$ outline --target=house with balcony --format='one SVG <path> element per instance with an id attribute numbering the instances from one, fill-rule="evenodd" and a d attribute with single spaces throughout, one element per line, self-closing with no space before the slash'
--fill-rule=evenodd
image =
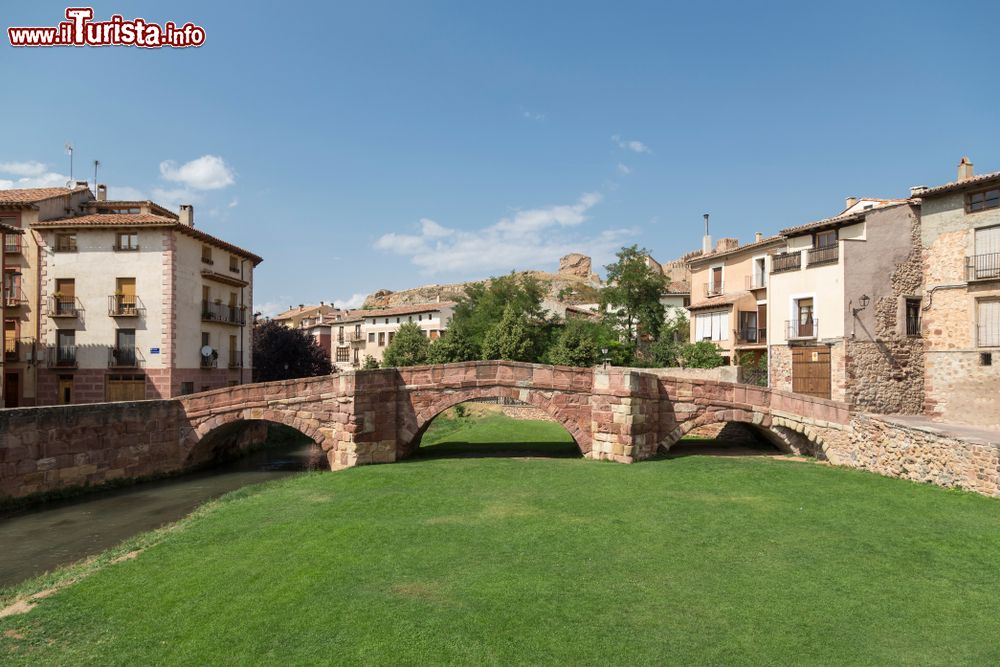
<path id="1" fill-rule="evenodd" d="M 261 257 L 194 228 L 193 208 L 183 204 L 178 214 L 149 201 L 107 201 L 105 186 L 99 186 L 96 198 L 83 182 L 76 188 L 0 191 L 0 202 L 13 198 L 24 200 L 17 208 L 16 226 L 27 231 L 16 264 L 24 294 L 23 317 L 5 316 L 16 324 L 7 339 L 19 341 L 17 365 L 4 371 L 18 373 L 16 399 L 8 392 L 5 404 L 36 405 L 161 398 L 251 381 L 250 344 L 253 270 Z"/>
<path id="2" fill-rule="evenodd" d="M 911 189 L 914 200 L 920 202 L 921 214 L 920 242 L 924 258 L 924 297 L 918 312 L 921 335 L 925 344 L 924 361 L 924 391 L 926 413 L 934 418 L 1000 428 L 1000 171 L 975 176 L 971 160 L 964 158 L 959 162 L 957 180 L 936 187 Z"/>
<path id="3" fill-rule="evenodd" d="M 8 375 L 6 365 L 8 361 L 15 363 L 19 360 L 21 343 L 18 338 L 18 323 L 16 319 L 7 319 L 8 307 L 12 314 L 19 310 L 25 301 L 24 293 L 20 286 L 20 276 L 16 269 L 8 272 L 6 264 L 7 255 L 20 255 L 23 230 L 6 223 L 0 222 L 0 245 L 3 253 L 0 257 L 0 274 L 3 278 L 2 289 L 0 296 L 0 320 L 4 326 L 3 352 L 0 356 L 0 408 L 6 405 L 5 392 L 9 390 L 13 397 L 12 402 L 16 404 L 19 393 L 18 382 L 20 373 L 13 371 Z"/>
<path id="4" fill-rule="evenodd" d="M 875 413 L 920 413 L 923 400 L 923 353 L 917 322 L 922 295 L 919 208 L 913 201 L 850 197 L 840 215 L 781 230 L 785 243 L 770 256 L 768 335 L 770 385 L 775 388 L 847 402 Z"/>
<path id="5" fill-rule="evenodd" d="M 752 242 L 740 245 L 736 239 L 720 239 L 713 250 L 701 254 L 689 260 L 691 275 L 690 332 L 691 341 L 713 341 L 729 364 L 755 365 L 766 355 L 768 335 L 767 327 L 769 254 L 784 245 L 784 239 L 778 236 L 765 238 L 759 232 Z M 706 247 L 712 247 L 707 240 Z"/>
<path id="6" fill-rule="evenodd" d="M 286 310 L 272 317 L 272 321 L 278 322 L 289 328 L 305 328 L 331 320 L 343 314 L 343 312 L 332 304 L 327 304 L 321 301 L 318 305 L 299 304 L 296 308 L 291 306 Z"/>

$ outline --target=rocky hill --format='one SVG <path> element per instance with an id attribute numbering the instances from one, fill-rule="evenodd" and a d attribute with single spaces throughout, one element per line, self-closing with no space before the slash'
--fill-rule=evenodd
<path id="1" fill-rule="evenodd" d="M 517 272 L 517 276 L 532 276 L 545 287 L 547 300 L 567 304 L 595 303 L 598 299 L 598 293 L 602 283 L 600 279 L 591 269 L 591 259 L 585 255 L 574 253 L 561 258 L 558 272 L 531 271 Z M 468 281 L 470 282 L 443 284 L 432 284 L 399 291 L 379 290 L 368 296 L 364 304 L 363 308 L 382 308 L 439 301 L 453 301 L 465 295 L 465 289 L 471 283 L 484 281 Z"/>

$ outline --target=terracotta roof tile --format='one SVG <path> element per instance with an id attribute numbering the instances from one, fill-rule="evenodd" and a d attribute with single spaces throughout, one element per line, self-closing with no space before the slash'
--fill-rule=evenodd
<path id="1" fill-rule="evenodd" d="M 350 315 L 356 315 L 362 317 L 384 317 L 414 314 L 454 307 L 457 303 L 448 301 L 406 305 L 382 309 L 361 309 L 349 312 Z"/>
<path id="2" fill-rule="evenodd" d="M 317 304 L 315 305 L 306 305 L 289 309 L 274 316 L 272 319 L 277 320 L 289 319 L 301 315 L 316 312 L 318 315 L 321 311 L 324 316 L 329 315 L 335 315 L 342 311 L 331 304 Z"/>
<path id="3" fill-rule="evenodd" d="M 737 302 L 741 299 L 747 296 L 752 296 L 751 292 L 745 290 L 738 292 L 728 293 L 691 304 L 688 308 L 690 310 L 698 310 L 722 306 L 731 305 Z"/>
<path id="4" fill-rule="evenodd" d="M 0 205 L 19 204 L 31 204 L 53 198 L 70 194 L 77 191 L 81 191 L 87 189 L 83 187 L 77 188 L 55 187 L 57 188 L 33 188 L 0 190 Z"/>
<path id="5" fill-rule="evenodd" d="M 794 235 L 805 231 L 809 231 L 826 227 L 833 227 L 864 219 L 867 214 L 899 206 L 912 204 L 912 200 L 889 200 L 883 205 L 847 214 L 843 214 L 804 224 L 780 230 L 779 234 L 785 236 Z"/>
<path id="6" fill-rule="evenodd" d="M 760 241 L 750 242 L 727 250 L 703 254 L 690 260 L 690 264 L 713 261 L 717 260 L 718 258 L 728 256 L 733 254 L 766 246 L 777 242 L 783 240 L 782 234 L 779 234 L 764 238 Z"/>
<path id="7" fill-rule="evenodd" d="M 914 195 L 916 199 L 967 189 L 989 185 L 993 181 L 1000 183 L 1000 172 L 992 172 L 964 180 L 952 182 L 930 188 Z"/>

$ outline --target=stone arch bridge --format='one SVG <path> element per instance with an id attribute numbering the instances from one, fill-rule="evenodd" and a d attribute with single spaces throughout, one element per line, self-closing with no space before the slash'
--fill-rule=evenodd
<path id="1" fill-rule="evenodd" d="M 148 401 L 0 410 L 0 501 L 74 487 L 97 485 L 124 478 L 142 478 L 190 469 L 214 457 L 221 448 L 243 448 L 259 438 L 268 420 L 296 428 L 321 446 L 331 469 L 396 461 L 411 455 L 432 418 L 448 407 L 477 397 L 509 397 L 538 407 L 572 433 L 584 457 L 628 463 L 650 458 L 696 427 L 719 423 L 744 423 L 782 449 L 880 473 L 1000 495 L 1000 448 L 996 444 L 948 440 L 914 431 L 879 417 L 852 413 L 845 404 L 790 393 L 699 378 L 696 372 L 610 368 L 589 369 L 494 361 L 367 371 L 289 381 L 237 386 L 174 399 Z"/>
<path id="2" fill-rule="evenodd" d="M 228 425 L 263 420 L 290 425 L 312 438 L 324 449 L 332 469 L 399 460 L 411 455 L 432 418 L 451 406 L 472 399 L 490 397 L 514 398 L 540 409 L 568 429 L 585 457 L 628 463 L 649 458 L 694 428 L 720 422 L 744 422 L 782 449 L 824 457 L 837 456 L 829 447 L 842 439 L 852 416 L 846 405 L 809 397 L 731 383 L 680 377 L 663 372 L 616 368 L 579 368 L 499 361 L 489 361 L 355 372 L 341 375 L 221 389 L 180 399 L 187 421 L 182 449 L 196 453 L 200 443 Z"/>

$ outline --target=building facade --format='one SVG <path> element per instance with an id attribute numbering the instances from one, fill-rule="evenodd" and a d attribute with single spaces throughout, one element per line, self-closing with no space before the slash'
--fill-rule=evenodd
<path id="1" fill-rule="evenodd" d="M 1000 428 L 1000 172 L 975 177 L 971 162 L 966 158 L 961 161 L 957 180 L 939 187 L 914 189 L 914 195 L 921 203 L 920 247 L 923 255 L 925 297 L 921 309 L 923 339 L 926 346 L 924 388 L 926 413 L 934 418 Z"/>
<path id="2" fill-rule="evenodd" d="M 290 328 L 305 328 L 334 319 L 344 313 L 333 305 L 322 302 L 317 305 L 309 305 L 301 304 L 297 307 L 291 307 L 287 310 L 274 316 L 271 321 L 278 322 Z"/>
<path id="3" fill-rule="evenodd" d="M 784 241 L 780 236 L 765 238 L 758 233 L 753 242 L 741 246 L 723 238 L 714 251 L 702 254 L 690 260 L 691 274 L 690 337 L 693 342 L 710 341 L 716 344 L 728 364 L 756 365 L 767 354 L 768 270 L 768 253 L 784 245 Z"/>
<path id="4" fill-rule="evenodd" d="M 406 323 L 415 323 L 430 340 L 436 340 L 447 329 L 453 313 L 454 303 L 444 301 L 432 303 L 416 304 L 386 308 L 388 309 L 353 311 L 354 316 L 362 318 L 360 333 L 362 337 L 356 347 L 361 364 L 368 355 L 381 364 L 384 351 L 402 325 Z"/>
<path id="5" fill-rule="evenodd" d="M 6 262 L 7 255 L 19 255 L 21 250 L 23 230 L 0 221 L 0 245 L 3 253 L 0 257 L 0 277 L 2 277 L 2 292 L 0 292 L 0 320 L 4 325 L 3 352 L 0 356 L 0 408 L 5 405 L 4 395 L 9 382 L 13 397 L 18 395 L 18 387 L 19 373 L 13 372 L 8 376 L 5 366 L 8 360 L 16 362 L 18 358 L 19 342 L 17 335 L 17 321 L 12 318 L 8 323 L 7 312 L 9 307 L 12 314 L 20 308 L 24 297 L 20 284 L 21 278 L 18 271 L 13 269 L 8 273 Z"/>
<path id="6" fill-rule="evenodd" d="M 875 413 L 920 413 L 923 405 L 923 351 L 917 316 L 922 292 L 921 257 L 917 241 L 920 233 L 920 208 L 910 200 L 851 199 L 840 215 L 781 231 L 786 240 L 784 249 L 770 257 L 769 372 L 772 387 L 846 402 Z"/>
<path id="7" fill-rule="evenodd" d="M 191 206 L 182 206 L 179 215 L 148 201 L 106 201 L 100 185 L 96 199 L 85 186 L 49 196 L 20 211 L 19 226 L 28 230 L 19 260 L 25 302 L 13 334 L 22 346 L 15 368 L 5 368 L 5 374 L 17 372 L 16 393 L 7 392 L 5 405 L 39 405 L 162 398 L 251 381 L 250 353 L 253 270 L 262 258 L 195 228 Z"/>

